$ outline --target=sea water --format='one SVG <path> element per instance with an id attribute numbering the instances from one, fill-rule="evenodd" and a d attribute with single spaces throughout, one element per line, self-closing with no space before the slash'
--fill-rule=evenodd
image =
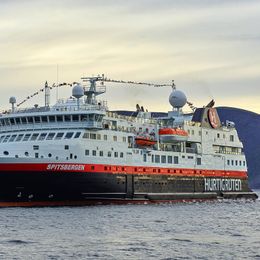
<path id="1" fill-rule="evenodd" d="M 0 208 L 0 259 L 121 259 L 260 259 L 260 200 L 255 201 L 243 200 L 226 200 L 213 202 L 146 205 L 121 205 L 76 207 L 12 208 Z"/>

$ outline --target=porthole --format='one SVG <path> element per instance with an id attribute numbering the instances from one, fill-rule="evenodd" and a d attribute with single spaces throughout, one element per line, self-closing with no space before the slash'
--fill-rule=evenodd
<path id="1" fill-rule="evenodd" d="M 48 157 L 52 157 L 52 154 L 50 153 L 49 152 Z"/>
<path id="2" fill-rule="evenodd" d="M 9 152 L 8 151 L 4 151 L 3 154 L 5 155 L 9 155 Z"/>
<path id="3" fill-rule="evenodd" d="M 29 156 L 29 153 L 27 152 L 23 153 L 26 155 L 24 156 Z"/>

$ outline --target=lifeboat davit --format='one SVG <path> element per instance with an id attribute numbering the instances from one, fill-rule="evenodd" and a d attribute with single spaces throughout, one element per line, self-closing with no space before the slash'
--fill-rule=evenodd
<path id="1" fill-rule="evenodd" d="M 161 128 L 163 129 L 159 129 L 159 131 L 160 141 L 164 143 L 172 143 L 185 141 L 188 139 L 188 135 L 187 131 L 183 130 L 184 129 L 174 128 Z"/>
<path id="2" fill-rule="evenodd" d="M 136 136 L 135 139 L 136 144 L 139 146 L 152 146 L 156 144 L 156 140 L 149 138 L 151 137 L 141 136 Z"/>

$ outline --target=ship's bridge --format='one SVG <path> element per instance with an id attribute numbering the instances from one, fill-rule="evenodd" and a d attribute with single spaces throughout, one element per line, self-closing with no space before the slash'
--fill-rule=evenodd
<path id="1" fill-rule="evenodd" d="M 91 104 L 93 105 L 83 103 L 77 104 L 76 100 L 72 99 L 66 100 L 59 100 L 54 106 L 50 107 L 37 107 L 26 109 L 21 109 L 13 111 L 9 111 L 4 114 L 0 115 L 0 132 L 21 131 L 33 130 L 48 129 L 65 129 L 72 128 L 95 129 L 102 129 L 102 120 L 106 113 L 106 104 L 103 102 L 99 102 L 96 104 Z"/>

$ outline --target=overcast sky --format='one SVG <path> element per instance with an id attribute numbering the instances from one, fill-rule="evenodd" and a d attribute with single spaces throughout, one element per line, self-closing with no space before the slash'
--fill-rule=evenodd
<path id="1" fill-rule="evenodd" d="M 18 102 L 42 87 L 46 79 L 51 84 L 57 81 L 57 63 L 59 68 L 59 82 L 79 81 L 80 77 L 105 73 L 108 78 L 163 83 L 169 83 L 174 79 L 178 89 L 185 92 L 189 100 L 197 106 L 205 105 L 214 97 L 217 106 L 234 106 L 260 113 L 260 1 L 196 0 L 139 0 L 123 1 L 101 0 L 89 1 L 85 0 L 57 1 L 50 0 L 40 1 L 10 1 L 0 0 L 0 109 L 9 108 L 8 100 L 10 96 L 15 95 Z M 135 104 L 138 103 L 151 111 L 167 111 L 171 109 L 167 100 L 172 88 L 131 87 L 109 84 L 106 93 L 102 98 L 108 101 L 110 109 L 135 109 Z M 70 94 L 70 89 L 59 91 L 59 98 Z M 42 103 L 45 99 L 41 96 L 32 103 Z M 54 92 L 51 97 L 54 103 L 56 93 Z"/>

